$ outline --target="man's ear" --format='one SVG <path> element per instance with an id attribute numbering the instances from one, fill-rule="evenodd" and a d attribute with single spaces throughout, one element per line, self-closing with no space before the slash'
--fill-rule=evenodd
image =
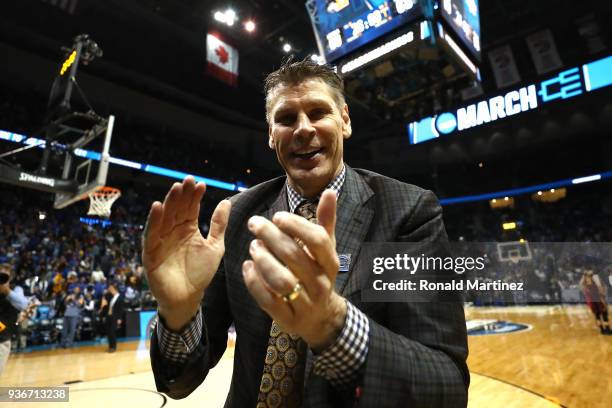
<path id="1" fill-rule="evenodd" d="M 275 141 L 272 134 L 272 128 L 273 127 L 269 126 L 269 139 L 268 144 L 270 149 L 275 150 Z"/>
<path id="2" fill-rule="evenodd" d="M 342 108 L 343 130 L 343 135 L 344 139 L 347 139 L 351 137 L 352 133 L 351 119 L 350 118 L 348 104 L 345 103 L 343 110 Z"/>

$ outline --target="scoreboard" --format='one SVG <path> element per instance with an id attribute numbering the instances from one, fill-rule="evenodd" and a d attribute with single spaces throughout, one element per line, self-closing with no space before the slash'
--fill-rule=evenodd
<path id="1" fill-rule="evenodd" d="M 309 0 L 306 5 L 309 11 L 321 53 L 328 63 L 333 63 L 350 53 L 404 25 L 415 20 L 422 15 L 420 9 L 416 4 L 419 0 Z"/>
<path id="2" fill-rule="evenodd" d="M 336 67 L 338 73 L 354 80 L 348 96 L 375 95 L 367 104 L 373 109 L 391 117 L 401 117 L 408 121 L 418 119 L 416 111 L 422 115 L 435 114 L 436 92 L 456 94 L 460 90 L 480 80 L 481 46 L 479 0 L 307 0 L 305 5 L 310 17 L 320 54 L 327 63 Z"/>
<path id="3" fill-rule="evenodd" d="M 448 24 L 460 40 L 471 52 L 474 57 L 479 61 L 481 56 L 480 37 L 480 26 L 479 7 L 478 0 L 442 0 L 441 5 L 441 16 Z"/>

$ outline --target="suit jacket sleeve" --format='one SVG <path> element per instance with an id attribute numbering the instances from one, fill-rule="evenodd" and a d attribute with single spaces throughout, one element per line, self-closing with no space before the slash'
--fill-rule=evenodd
<path id="1" fill-rule="evenodd" d="M 363 372 L 360 406 L 393 407 L 401 406 L 420 407 L 465 407 L 467 403 L 467 390 L 469 383 L 469 372 L 465 361 L 467 357 L 467 341 L 465 321 L 462 302 L 446 303 L 385 303 L 383 315 L 386 321 L 369 320 L 370 326 L 369 349 Z M 433 193 L 425 190 L 419 198 L 415 209 L 402 224 L 397 241 L 416 242 L 432 242 L 436 244 L 447 244 L 447 238 L 443 223 L 441 207 Z"/>
<path id="2" fill-rule="evenodd" d="M 125 297 L 122 295 L 120 295 L 117 300 L 113 308 L 113 316 L 117 319 L 122 319 L 124 318 L 123 313 L 124 315 L 125 303 Z"/>
<path id="3" fill-rule="evenodd" d="M 227 346 L 227 332 L 232 321 L 227 296 L 224 266 L 222 262 L 205 294 L 202 306 L 203 332 L 199 343 L 186 362 L 178 367 L 162 358 L 155 329 L 152 333 L 150 350 L 151 362 L 157 390 L 165 393 L 173 399 L 181 399 L 186 397 L 194 391 L 205 379 L 210 369 L 216 365 L 222 356 Z"/>

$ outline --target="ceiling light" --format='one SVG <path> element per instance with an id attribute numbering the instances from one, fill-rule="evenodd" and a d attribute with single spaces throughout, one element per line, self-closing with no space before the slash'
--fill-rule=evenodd
<path id="1" fill-rule="evenodd" d="M 226 23 L 226 18 L 225 13 L 221 12 L 222 11 L 218 11 L 214 13 L 214 16 L 215 20 L 224 23 Z"/>
<path id="2" fill-rule="evenodd" d="M 232 26 L 235 22 L 237 18 L 236 12 L 235 11 L 231 9 L 227 9 L 227 10 L 223 12 L 219 11 L 215 12 L 214 15 L 215 20 L 228 25 L 228 26 Z"/>
<path id="3" fill-rule="evenodd" d="M 255 21 L 249 20 L 244 25 L 246 31 L 251 33 L 251 32 L 255 31 L 256 26 L 254 22 Z"/>
<path id="4" fill-rule="evenodd" d="M 323 57 L 317 54 L 312 54 L 311 56 L 311 60 L 316 63 L 320 65 L 323 65 L 325 62 Z"/>
<path id="5" fill-rule="evenodd" d="M 228 26 L 232 26 L 235 22 L 237 17 L 235 11 L 231 9 L 228 9 L 225 11 L 226 23 Z"/>

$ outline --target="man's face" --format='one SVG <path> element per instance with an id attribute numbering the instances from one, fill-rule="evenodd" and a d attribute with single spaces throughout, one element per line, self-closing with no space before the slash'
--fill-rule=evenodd
<path id="1" fill-rule="evenodd" d="M 350 137 L 352 129 L 347 105 L 338 108 L 331 88 L 321 80 L 311 79 L 297 85 L 280 86 L 272 90 L 270 95 L 269 130 L 269 145 L 276 153 L 279 162 L 285 171 L 292 186 L 305 197 L 316 196 L 341 171 L 343 160 L 343 140 Z"/>

